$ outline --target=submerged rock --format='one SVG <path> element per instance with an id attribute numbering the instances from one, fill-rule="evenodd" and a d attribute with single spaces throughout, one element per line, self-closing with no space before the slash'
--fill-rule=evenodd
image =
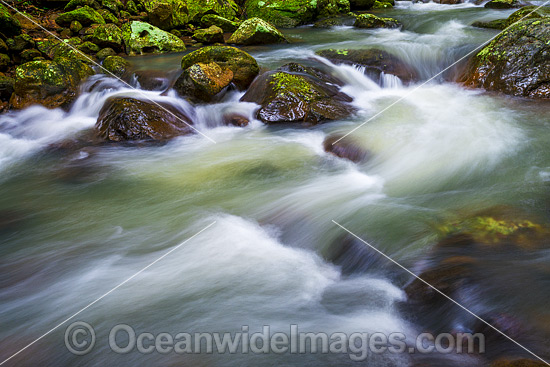
<path id="1" fill-rule="evenodd" d="M 507 27 L 507 19 L 495 19 L 497 20 L 487 21 L 477 21 L 473 23 L 472 22 L 472 26 L 480 28 L 497 29 L 502 30 Z"/>
<path id="2" fill-rule="evenodd" d="M 201 63 L 195 64 L 184 70 L 182 74 L 176 81 L 173 88 L 181 95 L 189 98 L 193 101 L 200 101 L 207 102 L 212 100 L 214 96 L 219 93 L 233 81 L 233 72 L 226 67 L 222 68 L 219 64 L 212 62 L 207 64 Z"/>
<path id="3" fill-rule="evenodd" d="M 353 99 L 342 92 L 337 87 L 307 73 L 296 73 L 281 71 L 271 71 L 263 74 L 255 80 L 241 100 L 245 102 L 253 102 L 262 106 L 257 113 L 257 118 L 266 123 L 301 122 L 316 124 L 328 120 L 342 119 L 350 116 L 355 110 L 349 103 Z"/>
<path id="4" fill-rule="evenodd" d="M 317 51 L 316 54 L 322 57 L 326 58 L 335 63 L 340 63 L 360 65 L 366 67 L 366 72 L 377 77 L 382 73 L 395 75 L 405 82 L 409 82 L 418 78 L 416 71 L 411 67 L 397 57 L 385 51 L 377 49 L 368 49 L 364 50 L 360 49 L 329 49 Z"/>
<path id="5" fill-rule="evenodd" d="M 264 44 L 283 43 L 288 42 L 282 33 L 277 30 L 273 25 L 259 18 L 252 18 L 243 22 L 237 30 L 233 34 L 227 42 L 230 43 L 244 45 L 253 45 Z"/>
<path id="6" fill-rule="evenodd" d="M 241 90 L 245 90 L 259 73 L 259 67 L 255 59 L 247 53 L 234 47 L 226 46 L 207 46 L 186 55 L 182 58 L 181 66 L 183 70 L 188 68 L 197 63 L 216 63 L 222 68 L 230 69 L 233 73 L 233 77 L 232 82 Z"/>
<path id="7" fill-rule="evenodd" d="M 323 147 L 326 153 L 330 153 L 338 157 L 346 159 L 356 163 L 363 161 L 368 157 L 369 153 L 366 149 L 362 148 L 353 138 L 348 136 L 344 137 L 341 135 L 331 135 L 326 138 L 323 143 Z"/>
<path id="8" fill-rule="evenodd" d="M 124 24 L 122 28 L 122 36 L 126 49 L 126 53 L 130 55 L 149 53 L 176 52 L 183 51 L 186 49 L 184 42 L 174 35 L 164 31 L 147 23 L 139 21 L 132 21 L 132 22 Z"/>
<path id="9" fill-rule="evenodd" d="M 199 29 L 193 34 L 193 38 L 199 42 L 204 44 L 221 43 L 225 42 L 224 38 L 224 34 L 222 29 L 218 27 L 213 25 L 206 29 Z"/>
<path id="10" fill-rule="evenodd" d="M 187 134 L 192 133 L 192 129 L 189 127 L 190 121 L 182 112 L 169 105 L 160 104 L 156 104 L 132 98 L 115 97 L 108 99 L 100 112 L 95 128 L 98 135 L 103 139 L 109 141 L 156 140 L 164 140 Z"/>
<path id="11" fill-rule="evenodd" d="M 402 26 L 398 21 L 392 18 L 383 18 L 376 16 L 372 14 L 361 14 L 355 19 L 354 27 L 359 28 L 398 28 Z"/>
<path id="12" fill-rule="evenodd" d="M 521 21 L 515 24 L 500 34 L 490 43 L 480 51 L 471 59 L 468 70 L 464 79 L 466 85 L 497 91 L 512 95 L 536 98 L 550 98 L 550 46 L 548 42 L 550 38 L 550 18 L 540 18 Z"/>
<path id="13" fill-rule="evenodd" d="M 316 1 L 306 0 L 246 0 L 244 7 L 249 18 L 256 17 L 260 18 L 269 22 L 277 27 L 286 28 L 290 28 L 311 22 L 321 17 L 328 17 L 349 12 L 350 7 L 349 0 L 320 0 Z"/>
<path id="14" fill-rule="evenodd" d="M 79 84 L 89 76 L 93 75 L 94 71 L 87 65 L 79 61 L 59 57 L 52 61 L 33 61 L 21 65 L 16 69 L 15 76 L 14 93 L 11 98 L 10 103 L 13 108 L 21 109 L 34 104 L 40 104 L 46 107 L 51 108 L 66 106 L 76 98 Z"/>
<path id="15" fill-rule="evenodd" d="M 105 20 L 97 11 L 90 7 L 86 5 L 86 6 L 59 15 L 56 19 L 57 24 L 63 27 L 69 27 L 73 21 L 77 21 L 84 26 L 88 26 L 92 24 L 105 24 Z"/>

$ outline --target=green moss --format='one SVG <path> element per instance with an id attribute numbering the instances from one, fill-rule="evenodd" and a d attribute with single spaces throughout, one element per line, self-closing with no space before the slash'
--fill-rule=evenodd
<path id="1" fill-rule="evenodd" d="M 20 22 L 11 15 L 8 10 L 4 5 L 0 4 L 0 32 L 7 36 L 11 36 L 16 35 L 21 33 L 21 26 Z"/>
<path id="2" fill-rule="evenodd" d="M 118 77 L 122 77 L 126 73 L 130 66 L 130 62 L 121 57 L 117 56 L 107 56 L 103 62 L 102 66 L 108 71 Z"/>
<path id="3" fill-rule="evenodd" d="M 70 26 L 71 22 L 76 21 L 80 22 L 84 26 L 88 26 L 92 24 L 105 24 L 104 18 L 95 10 L 88 6 L 84 6 L 84 7 L 76 9 L 72 11 L 61 14 L 56 18 L 56 23 L 62 27 L 66 27 Z"/>
<path id="4" fill-rule="evenodd" d="M 234 33 L 228 41 L 229 43 L 249 45 L 258 44 L 281 43 L 287 42 L 287 41 L 283 34 L 278 31 L 274 26 L 260 18 L 252 18 L 243 22 L 238 29 Z"/>
<path id="5" fill-rule="evenodd" d="M 109 47 L 116 49 L 120 49 L 122 45 L 123 41 L 122 34 L 122 30 L 114 24 L 108 24 L 104 25 L 101 25 L 96 28 L 92 36 L 93 42 L 102 48 Z"/>
<path id="6" fill-rule="evenodd" d="M 122 36 L 126 48 L 126 52 L 130 55 L 141 54 L 153 52 L 159 53 L 166 52 L 178 52 L 186 50 L 184 42 L 172 34 L 164 31 L 147 23 L 138 21 L 132 21 L 134 22 L 124 24 L 122 28 Z"/>
<path id="7" fill-rule="evenodd" d="M 376 16 L 372 14 L 360 14 L 356 19 L 354 26 L 360 28 L 397 28 L 402 25 L 396 20 L 392 18 L 384 18 Z"/>

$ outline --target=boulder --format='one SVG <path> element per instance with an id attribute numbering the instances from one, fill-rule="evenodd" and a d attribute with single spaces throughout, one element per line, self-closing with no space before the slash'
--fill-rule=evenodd
<path id="1" fill-rule="evenodd" d="M 29 31 L 37 31 L 41 30 L 40 24 L 41 24 L 40 20 L 34 17 L 30 14 L 26 12 L 22 11 L 18 13 L 15 13 L 12 17 L 20 23 L 22 29 Z"/>
<path id="2" fill-rule="evenodd" d="M 96 28 L 95 29 L 92 35 L 92 41 L 96 44 L 101 48 L 111 48 L 117 50 L 121 50 L 123 42 L 122 33 L 121 29 L 114 24 L 104 24 L 106 25 L 101 25 Z"/>
<path id="3" fill-rule="evenodd" d="M 248 18 L 258 17 L 271 23 L 277 27 L 286 28 L 290 28 L 309 23 L 319 18 L 332 16 L 349 12 L 349 0 L 318 0 L 314 1 L 308 0 L 247 0 L 244 5 Z"/>
<path id="4" fill-rule="evenodd" d="M 78 50 L 86 54 L 94 54 L 100 50 L 99 45 L 98 47 L 95 43 L 88 41 L 86 41 L 77 47 Z"/>
<path id="5" fill-rule="evenodd" d="M 497 29 L 502 30 L 506 28 L 507 26 L 507 19 L 495 19 L 497 20 L 487 21 L 477 21 L 473 23 L 472 22 L 472 26 L 480 28 Z"/>
<path id="6" fill-rule="evenodd" d="M 69 27 L 70 31 L 74 34 L 78 34 L 82 29 L 83 27 L 81 23 L 77 21 L 72 21 Z"/>
<path id="7" fill-rule="evenodd" d="M 240 7 L 232 0 L 187 0 L 187 5 L 189 17 L 189 22 L 199 24 L 203 16 L 209 14 L 214 14 L 230 20 L 235 20 L 241 13 Z"/>
<path id="8" fill-rule="evenodd" d="M 324 150 L 328 153 L 330 153 L 338 157 L 350 160 L 351 161 L 357 163 L 364 161 L 368 157 L 369 153 L 366 149 L 362 148 L 352 137 L 348 136 L 345 137 L 338 134 L 329 136 L 324 140 L 323 145 Z"/>
<path id="9" fill-rule="evenodd" d="M 25 49 L 32 48 L 36 47 L 35 46 L 35 42 L 32 37 L 27 34 L 21 34 L 7 40 L 6 43 L 11 53 L 19 53 Z"/>
<path id="10" fill-rule="evenodd" d="M 130 62 L 123 58 L 118 56 L 109 56 L 105 58 L 102 64 L 103 68 L 104 68 L 112 74 L 119 78 L 123 77 L 126 73 L 131 65 Z"/>
<path id="11" fill-rule="evenodd" d="M 151 24 L 164 30 L 170 30 L 175 28 L 182 27 L 188 23 L 189 19 L 187 4 L 185 0 L 165 0 L 161 1 L 155 0 L 145 0 L 141 2 L 147 14 Z"/>
<path id="12" fill-rule="evenodd" d="M 339 16 L 337 17 L 333 17 L 321 19 L 314 23 L 313 27 L 316 28 L 329 28 L 337 26 L 351 26 L 353 25 L 355 21 L 355 17 L 347 16 Z"/>
<path id="13" fill-rule="evenodd" d="M 82 43 L 80 39 L 76 38 L 75 40 L 71 39 L 63 42 L 59 41 L 56 39 L 40 41 L 39 40 L 36 44 L 37 49 L 45 56 L 50 59 L 55 59 L 61 57 L 69 59 L 72 59 L 84 62 L 89 63 L 90 59 L 75 49 L 77 47 Z"/>
<path id="14" fill-rule="evenodd" d="M 105 9 L 102 9 L 98 10 L 98 12 L 103 18 L 107 24 L 113 24 L 118 23 L 118 20 L 109 10 Z"/>
<path id="15" fill-rule="evenodd" d="M 107 141 L 158 140 L 164 140 L 191 133 L 192 129 L 189 126 L 190 122 L 189 118 L 180 111 L 169 105 L 157 104 L 132 98 L 118 97 L 114 97 L 106 101 L 99 114 L 95 129 L 99 137 Z"/>
<path id="16" fill-rule="evenodd" d="M 498 9 L 506 9 L 517 8 L 528 5 L 528 4 L 524 2 L 521 0 L 492 0 L 484 4 L 485 8 Z"/>
<path id="17" fill-rule="evenodd" d="M 0 75 L 0 101 L 5 102 L 9 101 L 9 100 L 11 96 L 14 91 L 14 84 L 15 82 L 13 78 L 5 76 L 6 75 Z"/>
<path id="18" fill-rule="evenodd" d="M 132 21 L 132 22 L 124 24 L 122 28 L 122 36 L 126 49 L 126 53 L 130 55 L 149 53 L 154 52 L 158 53 L 167 52 L 180 52 L 186 50 L 184 42 L 177 37 L 147 23 L 139 21 Z"/>
<path id="19" fill-rule="evenodd" d="M 376 0 L 372 8 L 373 9 L 389 9 L 393 8 L 393 5 L 391 3 L 387 2 L 383 2 Z"/>
<path id="20" fill-rule="evenodd" d="M 33 61 L 21 65 L 16 69 L 15 74 L 14 93 L 10 101 L 11 107 L 19 109 L 24 108 L 34 104 L 41 104 L 48 108 L 53 108 L 66 106 L 76 98 L 79 84 L 89 76 L 93 75 L 94 71 L 86 64 L 77 60 L 73 60 L 60 57 L 52 61 Z"/>
<path id="21" fill-rule="evenodd" d="M 114 56 L 116 55 L 116 51 L 111 48 L 104 48 L 97 52 L 96 56 L 99 60 L 103 60 L 109 56 Z"/>
<path id="22" fill-rule="evenodd" d="M 204 44 L 221 43 L 225 42 L 224 38 L 224 34 L 222 29 L 218 27 L 213 25 L 206 29 L 199 29 L 193 34 L 193 38 L 199 42 Z"/>
<path id="23" fill-rule="evenodd" d="M 341 92 L 339 88 L 307 73 L 303 73 L 280 71 L 272 71 L 263 74 L 255 80 L 240 101 L 257 103 L 262 106 L 257 113 L 257 118 L 266 123 L 304 122 L 311 124 L 316 124 L 328 120 L 342 119 L 350 116 L 355 110 L 349 103 L 353 99 Z"/>
<path id="24" fill-rule="evenodd" d="M 182 96 L 188 97 L 195 102 L 209 102 L 220 92 L 232 82 L 233 78 L 233 72 L 229 69 L 225 67 L 223 68 L 212 61 L 211 63 L 197 63 L 184 70 L 180 77 L 176 81 L 173 88 Z"/>
<path id="25" fill-rule="evenodd" d="M 408 82 L 418 78 L 416 71 L 411 67 L 397 57 L 385 51 L 377 49 L 329 49 L 315 52 L 320 56 L 326 58 L 335 63 L 353 64 L 358 65 L 365 66 L 368 74 L 378 77 L 382 73 L 391 74 L 397 76 L 403 81 Z"/>
<path id="26" fill-rule="evenodd" d="M 526 6 L 511 14 L 506 21 L 506 27 L 518 21 L 537 18 L 550 17 L 550 9 L 544 7 L 530 6 Z"/>
<path id="27" fill-rule="evenodd" d="M 42 53 L 39 51 L 35 49 L 27 49 L 23 51 L 22 51 L 20 55 L 22 61 L 25 62 L 33 61 L 34 59 L 42 57 Z"/>
<path id="28" fill-rule="evenodd" d="M 259 73 L 259 67 L 255 59 L 247 53 L 234 47 L 226 46 L 207 46 L 186 55 L 182 58 L 181 66 L 183 70 L 188 68 L 197 63 L 209 63 L 214 62 L 223 68 L 230 69 L 233 73 L 233 77 L 232 82 L 241 90 L 245 90 Z"/>
<path id="29" fill-rule="evenodd" d="M 550 52 L 550 45 L 548 41 L 550 37 L 550 18 L 541 18 L 539 19 L 529 19 L 516 23 L 500 34 L 490 43 L 475 55 L 470 61 L 468 69 L 464 78 L 466 85 L 497 91 L 512 95 L 535 98 L 550 98 L 550 60 L 548 56 Z"/>
<path id="30" fill-rule="evenodd" d="M 113 14 L 118 15 L 120 10 L 124 9 L 124 4 L 119 0 L 102 0 L 101 3 L 102 7 L 112 12 Z"/>
<path id="31" fill-rule="evenodd" d="M 77 21 L 84 26 L 88 26 L 92 24 L 105 24 L 105 20 L 97 11 L 92 8 L 88 6 L 83 7 L 61 14 L 56 18 L 56 22 L 59 26 L 64 27 L 69 27 L 72 21 Z"/>
<path id="32" fill-rule="evenodd" d="M 21 33 L 21 25 L 19 21 L 15 17 L 11 15 L 7 7 L 0 3 L 0 34 L 2 34 L 6 37 L 10 37 Z"/>
<path id="33" fill-rule="evenodd" d="M 232 21 L 217 15 L 213 14 L 208 14 L 201 17 L 201 22 L 202 26 L 206 27 L 210 27 L 214 25 L 220 28 L 225 32 L 233 32 L 238 29 L 239 25 L 238 21 Z"/>
<path id="34" fill-rule="evenodd" d="M 277 30 L 273 25 L 259 18 L 252 18 L 243 22 L 233 34 L 227 42 L 230 43 L 244 45 L 272 44 L 277 43 L 283 43 L 288 42 L 282 33 Z"/>
<path id="35" fill-rule="evenodd" d="M 73 10 L 81 7 L 88 6 L 98 11 L 101 7 L 101 5 L 98 1 L 94 0 L 71 0 L 65 5 L 64 10 L 67 11 Z"/>
<path id="36" fill-rule="evenodd" d="M 400 22 L 392 18 L 384 18 L 376 16 L 372 14 L 361 14 L 356 17 L 354 27 L 359 28 L 399 28 L 402 26 Z"/>
<path id="37" fill-rule="evenodd" d="M 6 54 L 0 54 L 0 71 L 6 71 L 9 67 L 11 65 L 11 61 L 10 57 Z"/>

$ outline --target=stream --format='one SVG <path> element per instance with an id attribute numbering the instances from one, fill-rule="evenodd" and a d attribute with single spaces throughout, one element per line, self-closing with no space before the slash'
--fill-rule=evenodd
<path id="1" fill-rule="evenodd" d="M 321 30 L 308 26 L 283 31 L 292 42 L 288 45 L 244 47 L 266 71 L 291 62 L 321 64 L 346 83 L 342 90 L 352 97 L 359 112 L 351 119 L 306 127 L 286 125 L 267 126 L 253 118 L 257 105 L 238 102 L 243 93 L 232 91 L 217 105 L 192 106 L 173 92 L 131 90 L 115 79 L 95 75 L 82 86 L 83 92 L 68 112 L 35 106 L 0 116 L 0 335 L 2 361 L 215 221 L 215 224 L 76 317 L 94 326 L 98 339 L 93 351 L 83 357 L 69 353 L 62 342 L 66 324 L 34 344 L 7 364 L 55 366 L 283 366 L 358 365 L 345 354 L 141 354 L 136 351 L 122 355 L 109 350 L 108 331 L 117 324 L 129 324 L 138 332 L 238 332 L 247 324 L 252 334 L 268 324 L 273 331 L 287 331 L 292 323 L 311 332 L 400 332 L 412 337 L 426 330 L 424 324 L 399 306 L 407 299 L 403 288 L 413 277 L 366 247 L 334 261 L 334 243 L 347 234 L 331 221 L 336 221 L 406 267 L 414 269 L 438 239 L 433 226 L 450 217 L 496 206 L 514 207 L 548 221 L 550 200 L 550 110 L 548 102 L 521 99 L 470 89 L 453 82 L 453 69 L 410 92 L 498 32 L 469 26 L 473 21 L 505 18 L 514 10 L 491 10 L 468 3 L 455 6 L 402 2 L 392 11 L 376 13 L 397 18 L 405 29 L 367 30 L 344 26 Z M 198 134 L 177 138 L 165 144 L 92 146 L 78 149 L 52 149 L 57 144 L 82 136 L 94 125 L 102 105 L 110 96 L 143 96 L 180 107 L 196 122 L 195 126 L 215 143 Z M 473 289 L 464 297 L 476 313 L 496 308 L 525 316 L 526 322 L 544 324 L 546 347 L 550 330 L 549 294 L 550 251 L 542 249 L 524 256 L 486 261 L 486 271 L 502 281 L 488 291 Z M 399 56 L 415 68 L 422 80 L 407 86 L 391 74 L 374 81 L 352 65 L 335 65 L 314 55 L 317 50 L 331 48 L 381 48 Z M 427 355 L 389 354 L 369 355 L 363 366 L 480 366 L 486 363 L 472 355 Z M 402 97 L 402 101 L 357 129 L 351 136 L 373 154 L 367 162 L 356 164 L 324 152 L 322 143 L 329 134 L 349 132 Z M 132 60 L 138 69 L 165 72 L 178 70 L 181 54 L 136 57 Z M 251 123 L 245 128 L 224 126 L 220 115 L 229 111 L 249 116 Z M 452 306 L 445 317 L 452 317 L 457 327 L 471 316 Z M 492 348 L 507 350 L 515 347 L 507 340 Z M 449 325 L 434 314 L 433 325 Z"/>

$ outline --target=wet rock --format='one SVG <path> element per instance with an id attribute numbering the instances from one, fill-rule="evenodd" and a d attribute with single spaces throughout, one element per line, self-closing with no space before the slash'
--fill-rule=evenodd
<path id="1" fill-rule="evenodd" d="M 186 55 L 182 58 L 181 68 L 184 70 L 198 63 L 209 63 L 214 62 L 222 68 L 230 69 L 233 73 L 233 77 L 232 82 L 241 90 L 245 90 L 259 73 L 259 67 L 255 59 L 247 53 L 234 47 L 226 46 L 207 46 Z"/>
<path id="2" fill-rule="evenodd" d="M 34 61 L 23 64 L 18 67 L 15 72 L 15 76 L 14 93 L 11 98 L 10 103 L 13 108 L 21 109 L 33 104 L 40 104 L 46 107 L 51 108 L 66 106 L 76 98 L 78 90 L 78 85 L 89 76 L 93 75 L 94 71 L 87 65 L 81 62 L 60 57 L 52 61 Z"/>
<path id="3" fill-rule="evenodd" d="M 358 163 L 363 161 L 369 156 L 369 152 L 358 144 L 353 138 L 348 136 L 344 137 L 341 135 L 331 135 L 326 138 L 323 143 L 323 147 L 325 151 L 334 155 L 341 158 L 347 159 L 353 162 Z"/>
<path id="4" fill-rule="evenodd" d="M 36 46 L 39 51 L 48 58 L 52 60 L 61 57 L 79 61 L 89 63 L 90 59 L 74 48 L 78 47 L 82 42 L 80 39 L 76 38 L 75 39 L 71 39 L 64 42 L 61 42 L 55 39 L 51 40 L 40 41 L 36 43 Z"/>
<path id="5" fill-rule="evenodd" d="M 375 2 L 375 0 L 350 0 L 350 6 L 352 10 L 367 10 L 372 8 Z"/>
<path id="6" fill-rule="evenodd" d="M 403 25 L 396 20 L 392 18 L 383 18 L 376 16 L 372 14 L 361 14 L 357 16 L 353 27 L 360 28 L 399 28 Z"/>
<path id="7" fill-rule="evenodd" d="M 28 49 L 23 51 L 22 51 L 20 55 L 22 61 L 25 62 L 33 61 L 34 60 L 41 57 L 42 56 L 41 52 L 35 49 Z"/>
<path id="8" fill-rule="evenodd" d="M 517 8 L 528 5 L 528 4 L 520 0 L 492 0 L 485 4 L 486 9 L 487 8 L 496 9 L 506 9 Z"/>
<path id="9" fill-rule="evenodd" d="M 135 70 L 134 75 L 139 84 L 141 89 L 150 90 L 165 90 L 170 87 L 170 82 L 176 77 L 177 71 L 167 72 L 159 70 Z"/>
<path id="10" fill-rule="evenodd" d="M 213 14 L 231 20 L 235 20 L 241 13 L 240 7 L 232 0 L 187 0 L 187 5 L 189 17 L 189 22 L 200 24 L 202 17 L 208 14 Z"/>
<path id="11" fill-rule="evenodd" d="M 241 100 L 245 102 L 252 102 L 262 105 L 257 114 L 257 118 L 266 123 L 301 122 L 316 124 L 328 120 L 335 120 L 349 117 L 355 110 L 349 103 L 352 99 L 347 95 L 341 92 L 337 86 L 325 82 L 320 79 L 308 74 L 279 71 L 271 71 L 263 74 L 255 80 Z"/>
<path id="12" fill-rule="evenodd" d="M 387 2 L 375 1 L 374 5 L 373 5 L 372 9 L 389 9 L 393 8 L 393 5 L 391 3 Z"/>
<path id="13" fill-rule="evenodd" d="M 103 68 L 104 68 L 112 74 L 120 78 L 124 76 L 127 72 L 131 65 L 130 62 L 121 57 L 117 56 L 109 56 L 105 58 L 102 64 Z"/>
<path id="14" fill-rule="evenodd" d="M 355 21 L 355 17 L 347 16 L 340 16 L 338 17 L 334 17 L 321 19 L 314 23 L 313 27 L 316 28 L 329 28 L 337 26 L 351 26 L 353 25 Z"/>
<path id="15" fill-rule="evenodd" d="M 35 46 L 35 42 L 32 37 L 27 34 L 23 34 L 16 36 L 13 38 L 7 40 L 6 43 L 11 53 L 19 53 L 25 49 L 32 48 L 36 47 Z"/>
<path id="16" fill-rule="evenodd" d="M 107 24 L 113 24 L 118 23 L 118 20 L 109 10 L 105 9 L 102 9 L 98 10 L 98 12 L 103 18 Z"/>
<path id="17" fill-rule="evenodd" d="M 181 112 L 173 107 L 168 105 L 159 105 L 131 98 L 110 98 L 105 104 L 101 110 L 95 128 L 98 136 L 107 141 L 156 140 L 164 140 L 191 133 L 192 129 L 185 123 L 190 124 L 190 120 Z"/>
<path id="18" fill-rule="evenodd" d="M 209 27 L 214 25 L 220 28 L 225 32 L 233 32 L 238 29 L 240 24 L 236 21 L 232 21 L 214 14 L 206 14 L 201 19 L 201 24 L 205 27 Z"/>
<path id="19" fill-rule="evenodd" d="M 477 21 L 473 23 L 472 22 L 472 26 L 480 28 L 497 29 L 502 30 L 507 27 L 507 19 L 495 19 L 497 20 L 487 21 Z"/>
<path id="20" fill-rule="evenodd" d="M 64 27 L 69 27 L 72 21 L 77 21 L 84 26 L 88 26 L 92 24 L 105 24 L 104 18 L 95 10 L 88 6 L 83 7 L 61 14 L 56 18 L 56 22 L 59 26 Z"/>
<path id="21" fill-rule="evenodd" d="M 101 48 L 111 48 L 117 50 L 122 50 L 123 38 L 121 29 L 114 24 L 99 25 L 94 31 L 92 37 L 93 42 Z"/>
<path id="22" fill-rule="evenodd" d="M 511 14 L 508 18 L 506 22 L 506 27 L 518 21 L 523 20 L 538 18 L 550 17 L 550 9 L 543 7 L 542 8 L 535 6 L 526 6 Z"/>
<path id="23" fill-rule="evenodd" d="M 320 56 L 326 58 L 335 63 L 340 63 L 360 65 L 366 67 L 366 72 L 377 77 L 382 73 L 391 74 L 397 76 L 405 82 L 409 82 L 418 78 L 416 71 L 411 67 L 397 57 L 385 51 L 377 49 L 343 49 L 339 50 L 335 49 L 329 49 L 315 52 Z"/>
<path id="24" fill-rule="evenodd" d="M 259 18 L 252 18 L 243 22 L 237 30 L 233 34 L 228 41 L 228 43 L 244 45 L 274 44 L 275 43 L 284 43 L 288 42 L 282 33 L 277 30 L 273 25 Z"/>
<path id="25" fill-rule="evenodd" d="M 319 18 L 332 16 L 349 12 L 349 0 L 321 0 L 317 1 L 303 0 L 247 0 L 244 5 L 248 18 L 257 17 L 267 21 L 277 27 L 284 28 L 290 28 L 311 22 Z"/>
<path id="26" fill-rule="evenodd" d="M 186 69 L 183 72 L 174 85 L 174 89 L 182 96 L 188 97 L 193 101 L 198 101 L 209 102 L 220 92 L 232 82 L 233 78 L 233 72 L 229 69 L 225 67 L 223 68 L 216 63 L 212 62 L 207 64 L 201 63 L 197 63 Z"/>
<path id="27" fill-rule="evenodd" d="M 98 46 L 92 42 L 86 41 L 88 42 L 84 42 L 76 48 L 78 49 L 78 50 L 86 54 L 94 54 L 100 50 L 99 46 Z"/>
<path id="28" fill-rule="evenodd" d="M 17 35 L 21 33 L 21 25 L 19 21 L 9 13 L 8 8 L 1 4 L 0 5 L 0 33 L 7 37 Z"/>
<path id="29" fill-rule="evenodd" d="M 132 55 L 150 53 L 175 52 L 183 51 L 186 49 L 183 41 L 171 34 L 149 24 L 139 21 L 132 21 L 132 22 L 124 24 L 122 28 L 122 35 L 126 49 L 126 53 Z"/>
<path id="30" fill-rule="evenodd" d="M 464 78 L 466 85 L 497 91 L 512 95 L 535 98 L 550 98 L 550 46 L 547 41 L 550 37 L 550 18 L 541 18 L 522 21 L 515 24 L 500 34 L 490 43 L 480 51 L 471 59 L 468 70 Z"/>
<path id="31" fill-rule="evenodd" d="M 242 115 L 235 113 L 231 113 L 233 114 L 224 115 L 223 120 L 226 125 L 231 125 L 239 127 L 244 127 L 248 125 L 250 120 L 246 117 Z"/>
<path id="32" fill-rule="evenodd" d="M 81 23 L 75 20 L 73 21 L 72 21 L 69 28 L 73 34 L 77 34 L 81 31 L 83 27 Z"/>
<path id="33" fill-rule="evenodd" d="M 13 78 L 2 75 L 0 75 L 0 101 L 7 102 L 8 102 L 11 96 L 14 91 L 14 84 L 15 82 Z"/>
<path id="34" fill-rule="evenodd" d="M 102 7 L 109 10 L 110 11 L 115 15 L 119 14 L 119 11 L 124 8 L 124 4 L 119 0 L 102 0 L 101 3 Z"/>
<path id="35" fill-rule="evenodd" d="M 224 38 L 224 34 L 222 29 L 218 27 L 213 25 L 206 29 L 200 29 L 196 31 L 193 35 L 194 39 L 204 44 L 223 43 L 225 42 Z"/>
<path id="36" fill-rule="evenodd" d="M 97 52 L 96 56 L 100 61 L 105 59 L 106 57 L 110 56 L 114 56 L 117 54 L 116 51 L 111 48 L 104 48 Z"/>

